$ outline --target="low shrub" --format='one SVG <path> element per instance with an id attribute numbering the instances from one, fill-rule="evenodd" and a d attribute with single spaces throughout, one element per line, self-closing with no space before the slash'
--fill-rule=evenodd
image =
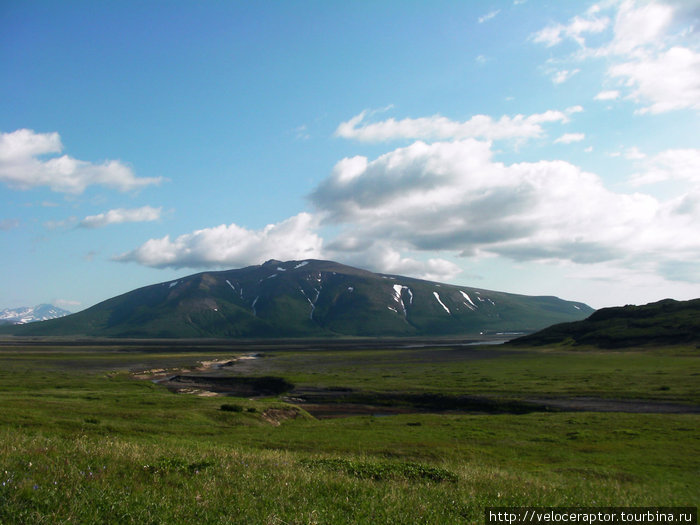
<path id="1" fill-rule="evenodd" d="M 242 406 L 234 404 L 223 404 L 220 406 L 220 410 L 224 411 L 233 412 L 241 412 L 244 410 Z"/>

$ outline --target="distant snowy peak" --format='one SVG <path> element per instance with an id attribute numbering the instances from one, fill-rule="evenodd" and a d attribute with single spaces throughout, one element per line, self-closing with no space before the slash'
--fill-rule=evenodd
<path id="1" fill-rule="evenodd" d="M 23 324 L 63 317 L 70 314 L 71 312 L 54 306 L 49 304 L 41 304 L 33 307 L 23 307 L 12 309 L 5 309 L 0 311 L 0 322 L 7 324 Z"/>

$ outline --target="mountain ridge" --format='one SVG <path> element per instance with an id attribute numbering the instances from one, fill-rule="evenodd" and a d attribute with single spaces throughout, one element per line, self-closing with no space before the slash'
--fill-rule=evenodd
<path id="1" fill-rule="evenodd" d="M 583 303 L 546 296 L 528 296 L 448 284 L 391 274 L 380 274 L 330 261 L 311 259 L 285 262 L 272 259 L 262 264 L 238 269 L 202 272 L 126 292 L 73 315 L 29 327 L 15 327 L 10 332 L 17 335 L 66 335 L 161 338 L 215 337 L 234 338 L 259 337 L 434 336 L 469 335 L 497 331 L 530 332 L 558 322 L 582 319 L 594 311 Z"/>
<path id="2" fill-rule="evenodd" d="M 594 346 L 602 348 L 620 348 L 636 346 L 659 345 L 700 344 L 700 299 L 681 301 L 665 299 L 643 305 L 630 305 L 599 309 L 584 320 L 553 325 L 535 333 L 512 340 L 509 344 L 535 346 L 553 345 Z"/>

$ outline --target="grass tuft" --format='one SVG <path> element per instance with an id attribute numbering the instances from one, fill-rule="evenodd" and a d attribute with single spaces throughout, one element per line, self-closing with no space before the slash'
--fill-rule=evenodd
<path id="1" fill-rule="evenodd" d="M 412 462 L 402 462 L 398 463 L 354 460 L 341 458 L 302 459 L 301 464 L 308 469 L 315 470 L 319 469 L 334 472 L 341 472 L 361 479 L 384 480 L 395 480 L 400 479 L 412 481 L 456 482 L 458 478 L 456 474 L 442 467 L 429 466 Z"/>

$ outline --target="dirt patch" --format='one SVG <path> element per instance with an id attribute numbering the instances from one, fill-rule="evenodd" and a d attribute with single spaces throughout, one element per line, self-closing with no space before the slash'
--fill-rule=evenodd
<path id="1" fill-rule="evenodd" d="M 259 353 L 254 353 L 236 357 L 224 358 L 218 358 L 200 361 L 197 367 L 192 367 L 154 368 L 142 370 L 132 370 L 131 377 L 140 380 L 149 380 L 160 383 L 166 383 L 175 377 L 191 374 L 193 372 L 199 372 L 224 373 L 236 365 L 236 371 L 240 372 L 241 365 L 245 367 L 263 355 Z"/>
<path id="2" fill-rule="evenodd" d="M 262 418 L 266 421 L 274 426 L 279 426 L 283 422 L 290 419 L 296 419 L 300 414 L 298 410 L 294 408 L 267 408 L 262 414 Z"/>
<path id="3" fill-rule="evenodd" d="M 215 397 L 221 395 L 215 392 L 204 390 L 196 388 L 181 388 L 176 390 L 176 393 L 181 394 L 185 394 L 196 395 L 200 397 Z"/>
<path id="4" fill-rule="evenodd" d="M 131 373 L 132 378 L 140 380 L 149 380 L 158 382 L 167 377 L 175 374 L 179 374 L 188 372 L 188 369 L 180 368 L 155 368 Z"/>
<path id="5" fill-rule="evenodd" d="M 208 361 L 201 361 L 200 366 L 195 369 L 201 371 L 205 371 L 213 369 L 220 369 L 233 366 L 237 360 L 234 358 L 230 358 L 228 359 L 215 359 Z"/>

